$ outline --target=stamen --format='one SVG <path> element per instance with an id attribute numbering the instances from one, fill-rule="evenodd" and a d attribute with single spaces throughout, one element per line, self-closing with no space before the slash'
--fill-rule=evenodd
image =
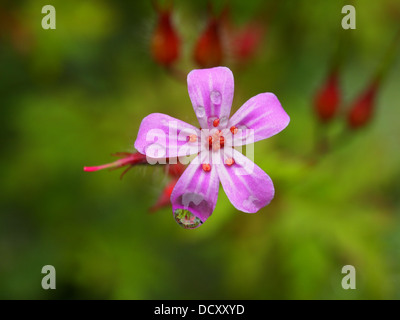
<path id="1" fill-rule="evenodd" d="M 193 134 L 189 136 L 188 137 L 189 142 L 196 142 L 197 140 L 197 136 L 194 134 Z"/>
<path id="2" fill-rule="evenodd" d="M 222 136 L 221 135 L 219 140 L 220 142 L 220 148 L 223 148 L 224 146 L 224 137 Z"/>
<path id="3" fill-rule="evenodd" d="M 211 148 L 213 143 L 213 139 L 212 136 L 209 136 L 208 139 L 209 144 L 209 148 Z"/>
<path id="4" fill-rule="evenodd" d="M 230 129 L 230 130 L 232 134 L 236 134 L 238 132 L 238 128 L 236 126 L 232 126 Z"/>
<path id="5" fill-rule="evenodd" d="M 220 121 L 218 118 L 213 121 L 213 125 L 214 127 L 218 127 L 220 122 Z"/>
<path id="6" fill-rule="evenodd" d="M 206 163 L 204 164 L 202 164 L 202 168 L 205 172 L 209 172 L 211 169 L 211 165 Z"/>
<path id="7" fill-rule="evenodd" d="M 225 160 L 225 164 L 229 166 L 232 166 L 235 162 L 233 158 L 229 158 Z"/>

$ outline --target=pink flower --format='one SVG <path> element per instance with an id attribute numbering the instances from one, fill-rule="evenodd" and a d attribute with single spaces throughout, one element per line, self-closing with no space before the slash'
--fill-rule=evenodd
<path id="1" fill-rule="evenodd" d="M 241 146 L 271 137 L 284 129 L 291 120 L 273 93 L 262 93 L 250 99 L 230 118 L 230 114 L 234 91 L 234 81 L 232 72 L 227 67 L 215 67 L 217 68 L 192 70 L 187 77 L 189 95 L 201 129 L 164 114 L 151 114 L 142 120 L 135 145 L 136 149 L 147 156 L 149 161 L 156 159 L 162 163 L 168 159 L 169 163 L 173 163 L 174 159 L 188 163 L 188 156 L 195 156 L 175 185 L 170 198 L 176 221 L 185 228 L 195 228 L 205 222 L 215 209 L 220 181 L 232 205 L 242 212 L 254 213 L 270 203 L 274 196 L 274 186 L 269 176 L 252 161 L 237 150 Z"/>

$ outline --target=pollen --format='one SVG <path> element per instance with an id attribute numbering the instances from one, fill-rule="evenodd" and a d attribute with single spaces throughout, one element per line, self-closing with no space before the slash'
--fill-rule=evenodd
<path id="1" fill-rule="evenodd" d="M 189 142 L 196 142 L 197 140 L 197 135 L 193 134 L 189 136 L 188 137 Z"/>
<path id="2" fill-rule="evenodd" d="M 213 121 L 213 125 L 214 127 L 218 127 L 220 122 L 220 121 L 218 118 Z"/>
<path id="3" fill-rule="evenodd" d="M 238 128 L 236 126 L 232 126 L 230 129 L 230 130 L 232 134 L 236 134 L 238 132 Z"/>
<path id="4" fill-rule="evenodd" d="M 202 163 L 202 168 L 205 172 L 209 172 L 211 169 L 211 165 L 207 163 L 203 164 Z"/>
<path id="5" fill-rule="evenodd" d="M 232 166 L 235 162 L 233 158 L 229 158 L 225 160 L 225 164 L 229 166 Z"/>

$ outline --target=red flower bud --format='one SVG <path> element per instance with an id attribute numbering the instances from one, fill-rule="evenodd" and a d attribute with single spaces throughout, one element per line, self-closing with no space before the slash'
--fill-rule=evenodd
<path id="1" fill-rule="evenodd" d="M 347 121 L 348 119 L 348 124 L 352 129 L 356 129 L 365 125 L 371 120 L 373 114 L 374 108 L 374 104 L 377 92 L 379 86 L 378 82 L 374 81 L 355 101 L 349 111 Z"/>
<path id="2" fill-rule="evenodd" d="M 159 198 L 155 204 L 149 209 L 150 212 L 154 212 L 164 207 L 172 205 L 171 204 L 170 200 L 171 194 L 179 178 L 175 178 L 170 182 L 167 185 L 163 190 Z"/>
<path id="3" fill-rule="evenodd" d="M 180 39 L 172 24 L 171 17 L 171 9 L 158 9 L 158 22 L 151 41 L 151 52 L 153 57 L 155 61 L 161 65 L 168 67 L 173 63 L 179 58 L 180 48 Z"/>
<path id="4" fill-rule="evenodd" d="M 234 57 L 241 62 L 245 61 L 252 57 L 258 48 L 263 38 L 264 34 L 264 28 L 259 24 L 254 22 L 246 25 L 234 33 L 233 38 L 231 42 L 231 46 Z"/>
<path id="5" fill-rule="evenodd" d="M 334 116 L 339 106 L 340 100 L 340 90 L 338 82 L 338 73 L 334 70 L 329 76 L 326 82 L 322 87 L 317 93 L 315 97 L 314 103 L 314 107 L 317 115 L 321 121 L 326 122 L 331 120 Z"/>
<path id="6" fill-rule="evenodd" d="M 195 47 L 194 54 L 194 58 L 197 64 L 202 68 L 213 67 L 221 65 L 223 58 L 223 53 L 219 22 L 216 18 L 211 18 L 206 28 L 199 38 Z"/>
<path id="7" fill-rule="evenodd" d="M 180 177 L 186 168 L 186 166 L 178 162 L 177 164 L 167 164 L 167 170 L 168 174 L 172 177 Z"/>

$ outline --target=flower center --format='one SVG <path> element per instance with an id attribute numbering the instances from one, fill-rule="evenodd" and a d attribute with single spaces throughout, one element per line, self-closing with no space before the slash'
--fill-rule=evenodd
<path id="1" fill-rule="evenodd" d="M 216 151 L 224 147 L 225 139 L 221 130 L 218 130 L 208 137 L 209 149 L 214 149 L 212 150 Z"/>

